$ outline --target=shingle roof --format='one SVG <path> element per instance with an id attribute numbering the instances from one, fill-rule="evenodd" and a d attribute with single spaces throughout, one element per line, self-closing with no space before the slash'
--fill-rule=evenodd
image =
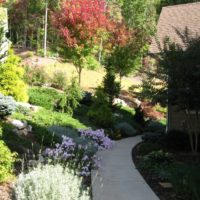
<path id="1" fill-rule="evenodd" d="M 157 32 L 155 38 L 152 39 L 152 41 L 149 52 L 152 54 L 155 54 L 160 52 L 157 42 L 157 40 L 160 44 L 162 49 L 163 45 L 163 41 L 167 36 L 170 40 L 170 41 L 174 42 L 180 45 L 184 48 L 186 45 L 181 39 L 179 35 L 178 37 L 177 31 L 183 33 L 187 28 L 189 33 L 190 37 L 195 37 L 200 36 L 200 2 L 196 2 L 198 3 L 190 3 L 172 6 L 163 7 L 162 10 L 157 26 Z"/>

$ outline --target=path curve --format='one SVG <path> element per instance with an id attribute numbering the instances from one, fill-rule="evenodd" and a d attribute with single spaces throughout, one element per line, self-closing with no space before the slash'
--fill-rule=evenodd
<path id="1" fill-rule="evenodd" d="M 100 169 L 92 171 L 92 184 L 93 200 L 160 200 L 151 189 L 136 168 L 132 160 L 132 148 L 140 142 L 141 142 L 141 136 L 135 136 L 137 137 L 128 138 L 117 141 L 113 149 L 104 151 L 100 151 L 97 155 L 102 158 L 101 165 L 102 165 Z"/>

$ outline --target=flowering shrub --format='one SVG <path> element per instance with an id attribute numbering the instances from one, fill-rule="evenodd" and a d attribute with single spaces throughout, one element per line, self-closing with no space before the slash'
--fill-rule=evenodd
<path id="1" fill-rule="evenodd" d="M 110 149 L 113 145 L 114 144 L 112 140 L 111 140 L 104 134 L 104 130 L 102 129 L 94 131 L 89 129 L 90 130 L 79 130 L 79 133 L 80 137 L 74 138 L 63 136 L 63 139 L 61 144 L 56 144 L 56 147 L 53 149 L 47 148 L 44 153 L 51 161 L 56 162 L 60 162 L 66 164 L 70 167 L 74 169 L 78 170 L 79 175 L 84 176 L 89 176 L 92 168 L 99 167 L 99 163 L 100 159 L 95 155 L 98 150 Z"/>
<path id="2" fill-rule="evenodd" d="M 27 174 L 20 174 L 15 186 L 15 194 L 16 200 L 27 200 L 25 199 L 34 200 L 89 200 L 91 199 L 87 190 L 82 187 L 82 179 L 71 172 L 68 168 L 64 168 L 60 165 L 49 165 L 39 166 L 34 169 Z"/>
<path id="3" fill-rule="evenodd" d="M 104 130 L 103 129 L 99 129 L 95 131 L 94 131 L 90 129 L 88 130 L 79 130 L 81 137 L 84 137 L 89 139 L 92 140 L 96 148 L 97 146 L 98 150 L 110 149 L 112 148 L 114 143 L 109 137 L 105 136 Z"/>

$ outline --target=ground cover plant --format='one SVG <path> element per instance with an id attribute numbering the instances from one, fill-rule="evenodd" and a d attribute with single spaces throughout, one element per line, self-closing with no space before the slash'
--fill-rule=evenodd
<path id="1" fill-rule="evenodd" d="M 33 169 L 25 175 L 24 173 L 20 174 L 15 185 L 15 196 L 17 200 L 23 200 L 28 199 L 33 200 L 38 199 L 42 200 L 46 200 L 50 199 L 55 200 L 67 199 L 74 200 L 89 200 L 91 199 L 87 188 L 84 189 L 82 185 L 82 179 L 67 168 L 65 168 L 58 164 L 54 165 L 49 165 L 39 166 Z"/>
<path id="2" fill-rule="evenodd" d="M 44 88 L 34 87 L 30 87 L 28 91 L 29 98 L 29 102 L 34 105 L 40 106 L 50 110 L 53 109 L 55 104 L 63 95 L 61 92 L 59 92 L 52 88 Z"/>

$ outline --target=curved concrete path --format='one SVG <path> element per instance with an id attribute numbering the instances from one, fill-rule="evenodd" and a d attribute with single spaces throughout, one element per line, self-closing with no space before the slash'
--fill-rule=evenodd
<path id="1" fill-rule="evenodd" d="M 117 141 L 113 149 L 109 150 L 103 151 L 98 152 L 98 156 L 102 159 L 101 163 L 102 167 L 98 170 L 92 171 L 92 184 L 93 200 L 159 200 L 159 199 L 147 184 L 141 175 L 136 168 L 132 160 L 132 148 L 141 141 L 141 136 L 135 136 L 137 137 L 128 138 Z"/>

